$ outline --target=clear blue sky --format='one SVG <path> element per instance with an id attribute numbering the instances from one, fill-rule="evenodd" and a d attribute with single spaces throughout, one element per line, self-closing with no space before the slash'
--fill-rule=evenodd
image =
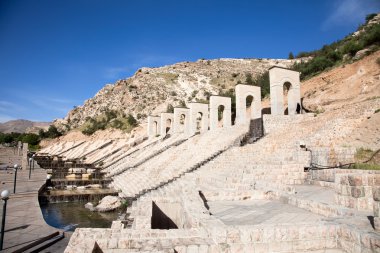
<path id="1" fill-rule="evenodd" d="M 182 61 L 194 61 L 201 58 L 209 59 L 230 57 L 235 58 L 287 58 L 290 51 L 296 54 L 301 51 L 310 51 L 341 38 L 356 30 L 367 14 L 380 11 L 380 0 L 297 0 L 227 1 L 219 0 L 211 1 L 203 0 L 173 1 L 143 0 L 125 1 L 109 0 L 0 0 L 0 122 L 20 118 L 41 121 L 49 121 L 63 116 L 76 105 L 81 105 L 107 83 L 113 83 L 119 79 L 129 77 L 139 68 L 145 66 L 159 66 Z"/>

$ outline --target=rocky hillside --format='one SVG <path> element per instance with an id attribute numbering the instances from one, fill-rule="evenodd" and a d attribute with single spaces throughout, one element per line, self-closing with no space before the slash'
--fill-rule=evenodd
<path id="1" fill-rule="evenodd" d="M 51 123 L 49 122 L 33 122 L 33 121 L 18 119 L 20 120 L 14 120 L 8 121 L 4 123 L 0 123 L 0 132 L 5 133 L 17 132 L 18 133 L 37 133 L 41 129 L 47 130 L 47 129 Z"/>
<path id="2" fill-rule="evenodd" d="M 225 94 L 237 84 L 242 83 L 253 84 L 255 79 L 258 85 L 268 84 L 268 80 L 261 75 L 272 66 L 292 67 L 302 73 L 301 77 L 304 81 L 319 75 L 324 77 L 317 78 L 318 84 L 308 93 L 304 93 L 304 106 L 310 110 L 316 112 L 323 110 L 329 104 L 336 100 L 336 95 L 340 96 L 339 100 L 343 104 L 351 99 L 356 99 L 360 97 L 355 89 L 345 89 L 341 84 L 347 82 L 343 80 L 332 80 L 327 74 L 332 69 L 345 67 L 371 54 L 376 54 L 380 47 L 380 14 L 372 14 L 367 16 L 366 21 L 356 32 L 347 36 L 341 40 L 311 52 L 301 52 L 295 60 L 272 59 L 231 59 L 199 60 L 195 62 L 182 62 L 167 66 L 155 68 L 140 68 L 132 77 L 120 80 L 113 84 L 108 84 L 93 97 L 85 101 L 84 105 L 77 107 L 69 112 L 65 118 L 57 120 L 53 123 L 61 130 L 78 129 L 89 136 L 99 129 L 116 128 L 129 132 L 138 123 L 143 123 L 149 114 L 156 114 L 166 111 L 169 105 L 174 106 L 185 106 L 187 102 L 198 101 L 206 101 L 210 95 Z M 357 73 L 341 70 L 348 75 L 348 85 L 352 87 L 357 80 L 363 81 L 360 77 L 373 75 L 359 68 Z M 359 92 L 366 93 L 376 92 L 372 88 L 378 82 L 376 75 L 366 83 Z M 316 94 L 323 94 L 320 103 L 308 103 L 308 99 L 314 99 Z M 333 93 L 326 94 L 327 87 L 331 87 Z M 268 103 L 264 101 L 264 108 Z M 267 92 L 268 88 L 261 91 Z M 375 64 L 374 69 L 379 68 Z M 373 58 L 372 62 L 378 60 Z"/>
<path id="3" fill-rule="evenodd" d="M 215 60 L 199 60 L 195 62 L 183 62 L 172 65 L 156 68 L 140 68 L 132 77 L 118 81 L 114 84 L 108 84 L 103 88 L 92 98 L 85 101 L 84 105 L 78 107 L 70 111 L 64 119 L 57 120 L 53 123 L 59 128 L 64 129 L 69 127 L 71 129 L 77 128 L 84 124 L 90 118 L 96 117 L 108 110 L 112 110 L 122 112 L 126 115 L 131 114 L 141 123 L 146 119 L 147 115 L 161 112 L 165 112 L 168 105 L 176 106 L 180 106 L 189 101 L 201 101 L 205 100 L 212 94 L 216 95 L 226 91 L 239 83 L 245 83 L 248 77 L 254 79 L 265 71 L 270 67 L 274 65 L 285 67 L 290 67 L 301 59 L 294 60 L 272 59 L 217 59 Z"/>

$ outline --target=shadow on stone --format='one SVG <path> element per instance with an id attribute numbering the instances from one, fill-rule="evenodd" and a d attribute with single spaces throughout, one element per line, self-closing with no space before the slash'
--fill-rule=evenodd
<path id="1" fill-rule="evenodd" d="M 177 225 L 173 222 L 173 220 L 168 217 L 156 204 L 155 202 L 152 202 L 152 208 L 151 227 L 153 229 L 178 229 Z"/>

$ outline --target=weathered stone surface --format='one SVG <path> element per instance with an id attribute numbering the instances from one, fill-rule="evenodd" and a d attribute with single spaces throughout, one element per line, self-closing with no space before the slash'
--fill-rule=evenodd
<path id="1" fill-rule="evenodd" d="M 96 210 L 101 212 L 105 212 L 114 210 L 120 207 L 121 206 L 121 202 L 119 198 L 115 196 L 107 196 L 103 198 L 96 207 Z"/>

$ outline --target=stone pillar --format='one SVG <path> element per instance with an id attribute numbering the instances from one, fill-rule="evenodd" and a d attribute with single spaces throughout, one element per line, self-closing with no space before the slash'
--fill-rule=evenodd
<path id="1" fill-rule="evenodd" d="M 373 209 L 374 215 L 373 213 L 374 219 L 374 227 L 376 231 L 380 231 L 380 175 L 376 174 L 374 174 L 372 179 L 373 185 L 372 193 L 373 195 Z"/>
<path id="2" fill-rule="evenodd" d="M 148 138 L 153 138 L 160 134 L 160 128 L 161 118 L 158 116 L 148 116 L 148 123 L 147 130 Z"/>
<path id="3" fill-rule="evenodd" d="M 18 151 L 18 156 L 22 155 L 19 153 L 21 153 L 22 145 L 21 141 L 18 141 L 17 147 Z"/>
<path id="4" fill-rule="evenodd" d="M 249 123 L 251 119 L 261 118 L 261 112 L 262 108 L 261 103 L 261 88 L 257 86 L 247 85 L 239 85 L 241 84 L 235 86 L 236 100 L 236 124 L 244 124 Z M 252 103 L 250 109 L 250 114 L 247 116 L 246 98 L 250 96 L 254 97 L 253 98 Z"/>
<path id="5" fill-rule="evenodd" d="M 210 99 L 210 130 L 213 130 L 218 128 L 218 108 L 221 104 L 222 105 L 224 106 L 223 119 L 223 127 L 227 127 L 231 126 L 231 99 L 230 97 L 216 96 L 211 96 Z"/>
<path id="6" fill-rule="evenodd" d="M 22 161 L 21 163 L 22 169 L 27 169 L 28 165 L 28 160 L 27 156 L 28 152 L 28 143 L 23 143 L 22 146 Z"/>
<path id="7" fill-rule="evenodd" d="M 169 131 L 172 132 L 173 132 L 174 118 L 174 114 L 172 113 L 161 113 L 161 124 L 160 122 L 161 127 L 160 132 L 161 132 L 161 136 L 166 136 L 167 132 L 166 131 L 168 121 L 170 121 L 170 127 Z"/>
<path id="8" fill-rule="evenodd" d="M 198 113 L 202 113 L 201 121 L 201 125 L 200 132 L 202 133 L 208 131 L 209 125 L 209 111 L 208 104 L 200 103 L 189 103 L 190 113 L 190 135 L 194 135 L 197 131 L 197 123 Z"/>
<path id="9" fill-rule="evenodd" d="M 284 84 L 288 82 L 291 84 L 290 88 L 288 92 L 288 114 L 292 115 L 296 114 L 297 103 L 301 106 L 300 89 L 300 73 L 292 70 L 280 67 L 275 66 L 269 69 L 270 87 L 271 115 L 284 115 Z"/>

